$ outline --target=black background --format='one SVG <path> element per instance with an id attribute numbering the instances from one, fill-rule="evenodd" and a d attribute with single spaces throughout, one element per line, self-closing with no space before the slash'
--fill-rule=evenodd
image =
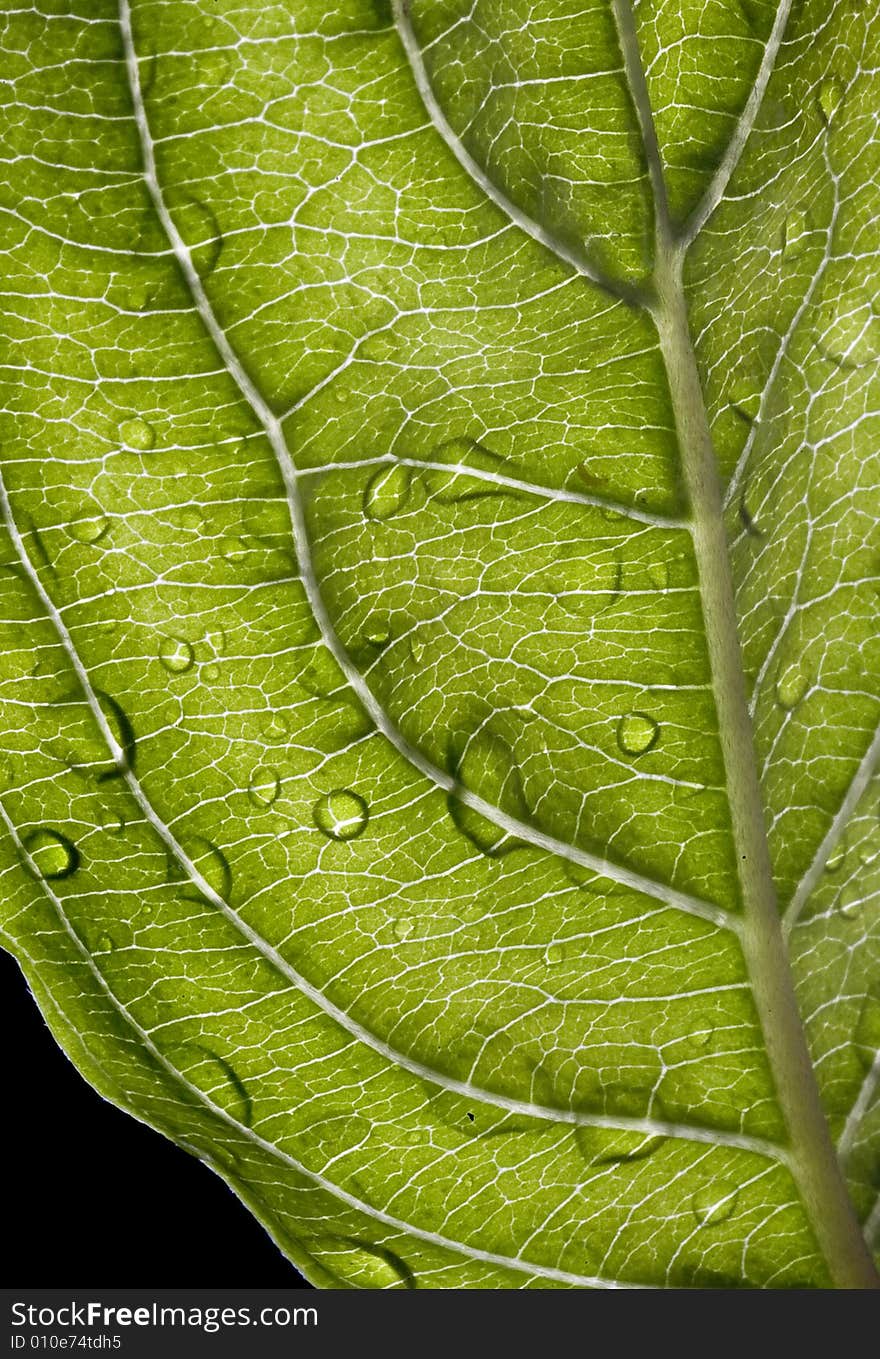
<path id="1" fill-rule="evenodd" d="M 249 1212 L 217 1175 L 166 1139 L 105 1101 L 85 1082 L 51 1036 L 14 960 L 0 949 L 0 1032 L 4 1048 L 3 1160 L 7 1175 L 4 1209 L 7 1274 L 22 1288 L 92 1283 L 105 1287 L 179 1287 L 310 1288 Z"/>

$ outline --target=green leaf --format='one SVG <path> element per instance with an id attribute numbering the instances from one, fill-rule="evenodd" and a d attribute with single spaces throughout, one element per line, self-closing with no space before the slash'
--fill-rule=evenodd
<path id="1" fill-rule="evenodd" d="M 878 526 L 880 172 L 877 6 L 819 2 L 615 0 L 367 0 L 279 5 L 44 0 L 3 14 L 2 616 L 2 930 L 58 1040 L 97 1089 L 217 1169 L 311 1280 L 325 1287 L 870 1287 L 880 1225 L 880 936 Z"/>

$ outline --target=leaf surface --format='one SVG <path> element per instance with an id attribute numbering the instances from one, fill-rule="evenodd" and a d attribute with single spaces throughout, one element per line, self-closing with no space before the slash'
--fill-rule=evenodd
<path id="1" fill-rule="evenodd" d="M 19 959 L 52 1030 L 92 1084 L 222 1173 L 310 1280 L 326 1287 L 815 1287 L 876 1285 L 880 999 L 878 866 L 878 197 L 876 5 L 600 0 L 348 0 L 339 6 L 48 1 L 4 15 L 2 442 L 3 939 Z"/>

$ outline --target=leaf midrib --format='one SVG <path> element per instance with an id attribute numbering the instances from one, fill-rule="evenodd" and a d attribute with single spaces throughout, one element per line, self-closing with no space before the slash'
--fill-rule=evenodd
<path id="1" fill-rule="evenodd" d="M 732 137 L 707 190 L 683 228 L 671 221 L 663 165 L 630 0 L 612 0 L 626 81 L 639 129 L 655 210 L 655 264 L 651 289 L 629 296 L 630 304 L 645 306 L 657 326 L 672 399 L 691 511 L 713 678 L 745 916 L 742 940 L 746 965 L 782 1110 L 793 1146 L 794 1174 L 831 1272 L 843 1286 L 878 1287 L 880 1283 L 851 1204 L 825 1116 L 797 1000 L 777 905 L 736 614 L 721 482 L 691 337 L 683 286 L 684 254 L 723 198 L 750 136 L 783 41 L 791 7 L 790 0 L 780 0 L 758 73 Z M 471 157 L 460 146 L 434 96 L 409 17 L 409 0 L 393 0 L 394 18 L 418 88 L 438 130 L 466 170 Z M 855 803 L 880 754 L 879 734 L 862 762 L 841 807 L 798 891 L 805 892 L 830 852 L 846 810 Z M 821 267 L 782 342 L 770 380 L 771 385 L 789 338 L 820 281 Z M 734 474 L 734 486 L 742 474 L 751 439 Z M 488 178 L 478 166 L 477 183 Z M 494 200 L 511 215 L 507 201 Z"/>

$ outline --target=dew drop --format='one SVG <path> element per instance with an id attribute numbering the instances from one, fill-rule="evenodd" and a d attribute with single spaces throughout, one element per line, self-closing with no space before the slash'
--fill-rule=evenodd
<path id="1" fill-rule="evenodd" d="M 383 468 L 372 476 L 367 485 L 364 495 L 364 511 L 368 518 L 379 521 L 384 521 L 399 513 L 409 498 L 411 486 L 410 468 L 397 464 L 388 468 Z"/>
<path id="2" fill-rule="evenodd" d="M 362 797 L 353 791 L 337 789 L 318 799 L 314 806 L 314 817 L 317 828 L 330 838 L 339 841 L 346 841 L 354 839 L 364 831 L 369 817 L 368 805 Z"/>
<path id="3" fill-rule="evenodd" d="M 553 942 L 547 948 L 544 956 L 546 964 L 552 966 L 561 963 L 565 957 L 565 946 L 559 942 Z"/>
<path id="4" fill-rule="evenodd" d="M 395 919 L 392 923 L 392 932 L 394 936 L 398 941 L 402 942 L 409 938 L 413 933 L 415 926 L 414 920 L 410 917 L 402 917 Z"/>
<path id="5" fill-rule="evenodd" d="M 588 1165 L 594 1166 L 636 1162 L 645 1159 L 660 1147 L 666 1139 L 661 1135 L 621 1129 L 609 1130 L 586 1126 L 576 1128 L 575 1139 L 577 1146 Z"/>
<path id="6" fill-rule="evenodd" d="M 249 1127 L 253 1120 L 252 1100 L 247 1087 L 234 1068 L 227 1060 L 200 1043 L 184 1043 L 167 1049 L 167 1056 L 172 1065 L 212 1102 L 237 1122 Z"/>
<path id="7" fill-rule="evenodd" d="M 109 934 L 104 933 L 97 939 L 96 951 L 102 953 L 108 953 L 113 951 L 115 947 L 114 942 Z"/>
<path id="8" fill-rule="evenodd" d="M 880 994 L 870 994 L 864 998 L 859 1014 L 854 1035 L 857 1055 L 863 1067 L 868 1071 L 872 1068 L 880 1051 Z"/>
<path id="9" fill-rule="evenodd" d="M 377 649 L 382 649 L 387 646 L 391 638 L 391 632 L 388 626 L 376 625 L 365 633 L 365 640 L 371 646 Z"/>
<path id="10" fill-rule="evenodd" d="M 647 752 L 655 746 L 659 738 L 659 724 L 649 715 L 639 712 L 632 712 L 625 715 L 619 720 L 617 728 L 617 739 L 622 752 L 631 755 L 639 755 Z"/>
<path id="11" fill-rule="evenodd" d="M 45 880 L 56 881 L 70 877 L 80 867 L 81 857 L 76 845 L 60 832 L 43 826 L 24 838 L 23 844 L 36 870 Z"/>
<path id="12" fill-rule="evenodd" d="M 819 101 L 822 117 L 826 124 L 830 124 L 841 103 L 843 96 L 843 87 L 837 79 L 832 78 L 820 84 Z"/>
<path id="13" fill-rule="evenodd" d="M 420 665 L 423 662 L 427 649 L 426 643 L 423 639 L 415 638 L 409 642 L 409 650 L 411 658 L 416 665 Z"/>
<path id="14" fill-rule="evenodd" d="M 118 431 L 121 442 L 128 448 L 136 451 L 145 452 L 151 450 L 155 443 L 155 431 L 149 423 L 141 418 L 134 418 L 120 423 Z"/>
<path id="15" fill-rule="evenodd" d="M 865 902 L 865 892 L 857 877 L 844 885 L 839 894 L 838 901 L 839 909 L 842 916 L 847 919 L 857 919 L 862 913 Z"/>
<path id="16" fill-rule="evenodd" d="M 181 846 L 184 853 L 205 883 L 222 901 L 229 902 L 232 890 L 232 870 L 224 852 L 212 841 L 200 835 L 185 838 Z M 169 881 L 182 884 L 184 888 L 182 895 L 185 900 L 203 901 L 203 895 L 189 873 L 175 856 L 168 856 L 168 873 Z"/>
<path id="17" fill-rule="evenodd" d="M 109 521 L 104 515 L 80 519 L 72 523 L 68 527 L 69 536 L 78 542 L 89 545 L 97 543 L 106 533 L 109 527 Z"/>
<path id="18" fill-rule="evenodd" d="M 798 663 L 793 663 L 786 666 L 780 667 L 776 680 L 775 689 L 777 700 L 782 708 L 789 711 L 795 708 L 803 699 L 809 686 L 809 678 L 803 671 Z"/>
<path id="19" fill-rule="evenodd" d="M 332 1274 L 343 1286 L 355 1289 L 415 1288 L 415 1283 L 411 1273 L 399 1258 L 391 1252 L 379 1247 L 367 1246 L 355 1240 L 335 1237 L 326 1237 L 309 1240 L 303 1243 L 319 1264 Z"/>
<path id="20" fill-rule="evenodd" d="M 876 363 L 880 355 L 880 315 L 875 311 L 872 297 L 862 288 L 848 291 L 829 293 L 817 313 L 816 327 L 818 347 L 824 356 L 838 367 L 849 370 L 856 370 Z"/>
<path id="21" fill-rule="evenodd" d="M 513 750 L 506 740 L 484 727 L 468 738 L 461 758 L 455 768 L 456 781 L 462 788 L 477 793 L 487 802 L 520 821 L 528 820 L 529 814 L 520 773 Z M 454 793 L 450 793 L 447 803 L 450 814 L 458 829 L 481 851 L 491 857 L 499 857 L 519 847 L 522 842 L 501 826 L 491 821 Z"/>
<path id="22" fill-rule="evenodd" d="M 250 549 L 248 539 L 243 536 L 225 536 L 220 543 L 221 556 L 232 564 L 239 564 L 245 560 Z"/>
<path id="23" fill-rule="evenodd" d="M 746 390 L 734 393 L 731 404 L 734 412 L 742 421 L 749 425 L 755 424 L 760 410 L 761 400 L 760 391 Z"/>
<path id="24" fill-rule="evenodd" d="M 261 725 L 261 733 L 267 740 L 275 742 L 283 741 L 290 733 L 290 722 L 283 713 L 270 713 L 264 719 Z"/>
<path id="25" fill-rule="evenodd" d="M 194 651 L 189 642 L 178 638 L 162 638 L 159 649 L 159 658 L 163 667 L 171 674 L 183 674 L 192 667 L 194 660 Z"/>
<path id="26" fill-rule="evenodd" d="M 783 259 L 792 261 L 802 255 L 808 242 L 809 229 L 805 212 L 801 210 L 795 210 L 786 217 L 783 230 Z"/>
<path id="27" fill-rule="evenodd" d="M 202 674 L 206 682 L 211 683 L 216 683 L 220 678 L 221 672 L 219 666 L 213 662 L 204 667 Z"/>
<path id="28" fill-rule="evenodd" d="M 565 862 L 564 869 L 566 876 L 579 888 L 586 891 L 594 889 L 601 880 L 596 871 L 571 860 Z"/>
<path id="29" fill-rule="evenodd" d="M 181 525 L 186 529 L 192 531 L 198 531 L 202 526 L 202 515 L 200 510 L 194 507 L 188 507 L 181 513 Z"/>
<path id="30" fill-rule="evenodd" d="M 113 813 L 108 812 L 102 814 L 99 821 L 100 829 L 110 835 L 117 835 L 121 833 L 124 828 L 125 823 L 122 818 Z"/>
<path id="31" fill-rule="evenodd" d="M 712 1227 L 729 1219 L 735 1209 L 738 1195 L 736 1186 L 726 1183 L 721 1183 L 703 1187 L 695 1192 L 691 1200 L 691 1206 L 694 1216 L 701 1227 Z"/>
<path id="32" fill-rule="evenodd" d="M 253 805 L 257 807 L 267 807 L 272 805 L 277 799 L 280 789 L 280 780 L 277 770 L 269 766 L 259 765 L 252 771 L 248 787 L 248 796 Z"/>
<path id="33" fill-rule="evenodd" d="M 826 860 L 825 871 L 831 873 L 836 872 L 842 865 L 846 857 L 848 849 L 848 845 L 845 836 L 834 847 Z"/>

